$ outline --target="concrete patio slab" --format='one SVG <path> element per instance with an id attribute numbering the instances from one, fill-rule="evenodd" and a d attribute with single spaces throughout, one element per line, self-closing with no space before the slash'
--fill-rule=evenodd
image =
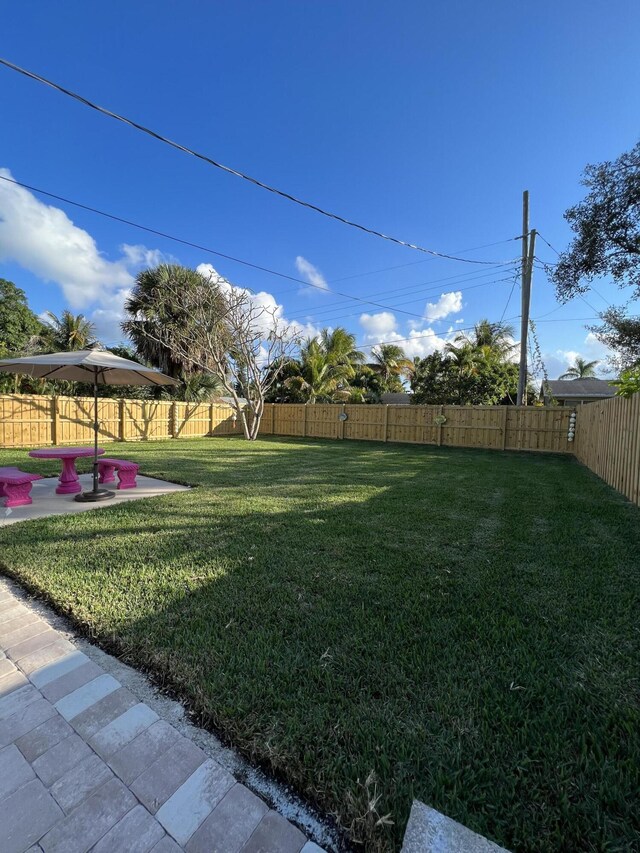
<path id="1" fill-rule="evenodd" d="M 10 632 L 0 649 L 8 652 L 0 677 L 0 846 L 1 853 L 129 853 L 134 850 L 144 853 L 198 853 L 202 851 L 292 853 L 323 850 L 308 842 L 307 836 L 245 786 L 233 773 L 165 720 L 147 703 L 77 648 L 55 625 L 36 614 L 36 619 L 25 624 L 36 627 L 30 636 Z M 0 577 L 2 602 L 16 604 L 2 612 L 32 613 L 28 600 L 15 594 L 11 583 Z"/>
<path id="2" fill-rule="evenodd" d="M 507 850 L 434 809 L 417 800 L 414 800 L 405 834 L 401 853 L 510 853 Z"/>
<path id="3" fill-rule="evenodd" d="M 111 499 L 94 503 L 81 503 L 74 500 L 75 495 L 60 495 L 54 492 L 59 482 L 57 477 L 50 477 L 34 482 L 31 494 L 33 503 L 29 505 L 10 508 L 2 506 L 4 500 L 0 499 L 0 526 L 29 520 L 107 508 L 121 503 L 183 491 L 188 491 L 189 487 L 158 479 L 137 475 L 137 488 L 120 490 L 114 487 L 115 497 Z M 79 477 L 83 492 L 91 489 L 92 479 L 91 474 L 84 474 Z M 0 608 L 8 602 L 2 601 Z"/>

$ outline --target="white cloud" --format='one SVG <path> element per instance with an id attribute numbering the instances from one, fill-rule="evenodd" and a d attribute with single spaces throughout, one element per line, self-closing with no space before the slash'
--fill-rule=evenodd
<path id="1" fill-rule="evenodd" d="M 114 262 L 106 260 L 99 251 L 93 238 L 84 230 L 76 226 L 62 210 L 43 203 L 27 190 L 3 180 L 0 184 L 0 259 L 14 261 L 43 280 L 59 284 L 69 305 L 76 309 L 85 307 L 118 289 L 129 287 L 134 279 L 127 267 L 129 262 L 126 256 Z M 11 171 L 1 168 L 0 175 L 11 178 Z"/>
<path id="2" fill-rule="evenodd" d="M 398 343 L 403 349 L 407 357 L 424 357 L 444 348 L 449 339 L 439 336 L 432 328 L 410 329 L 408 336 L 395 331 L 388 332 L 379 336 L 367 335 L 365 343 L 375 337 L 376 343 Z"/>
<path id="3" fill-rule="evenodd" d="M 177 263 L 177 259 L 174 256 L 166 254 L 157 249 L 151 249 L 141 244 L 136 244 L 132 245 L 124 243 L 120 248 L 128 266 L 144 268 L 153 267 L 163 264 L 168 264 Z"/>
<path id="4" fill-rule="evenodd" d="M 435 303 L 428 302 L 425 309 L 424 318 L 430 322 L 446 318 L 451 314 L 458 313 L 462 310 L 462 293 L 459 291 L 454 291 L 441 294 L 437 302 Z"/>
<path id="5" fill-rule="evenodd" d="M 432 328 L 426 328 L 424 329 L 414 329 L 409 332 L 409 340 L 402 344 L 405 354 L 409 357 L 424 357 L 444 348 L 450 339 L 439 336 Z"/>
<path id="6" fill-rule="evenodd" d="M 108 261 L 100 251 L 94 239 L 88 232 L 74 224 L 64 211 L 42 202 L 25 188 L 0 180 L 0 260 L 14 261 L 44 281 L 53 283 L 59 286 L 70 309 L 83 312 L 95 324 L 99 339 L 107 344 L 119 342 L 123 337 L 120 326 L 124 311 L 124 303 L 134 282 L 133 272 L 143 267 L 176 262 L 174 257 L 140 244 L 124 244 L 120 246 L 121 257 L 114 261 Z M 0 175 L 12 178 L 10 170 L 0 167 Z"/>
<path id="7" fill-rule="evenodd" d="M 598 366 L 598 372 L 608 372 L 607 365 L 607 359 L 613 356 L 613 351 L 600 341 L 593 332 L 589 332 L 585 337 L 584 346 L 584 351 L 588 360 L 598 359 L 600 363 Z"/>
<path id="8" fill-rule="evenodd" d="M 329 286 L 326 280 L 318 268 L 302 256 L 298 255 L 295 260 L 297 271 L 314 287 L 310 288 L 304 288 L 299 292 L 307 293 L 319 289 L 329 291 Z"/>
<path id="9" fill-rule="evenodd" d="M 124 288 L 102 298 L 102 304 L 92 312 L 89 318 L 95 325 L 97 338 L 102 342 L 109 345 L 121 342 L 125 338 L 120 325 L 124 316 L 124 303 L 132 291 L 128 288 Z"/>
<path id="10" fill-rule="evenodd" d="M 271 293 L 264 291 L 253 293 L 247 289 L 233 285 L 221 276 L 210 263 L 202 263 L 196 267 L 196 271 L 205 277 L 214 279 L 223 288 L 233 288 L 237 291 L 244 292 L 250 295 L 254 304 L 264 310 L 258 321 L 257 328 L 264 333 L 265 337 L 276 324 L 280 329 L 288 325 L 293 336 L 302 338 L 313 337 L 319 335 L 319 329 L 310 323 L 301 323 L 287 320 L 284 314 L 284 308 Z"/>
<path id="11" fill-rule="evenodd" d="M 397 321 L 394 314 L 386 311 L 373 314 L 363 313 L 358 320 L 368 336 L 377 337 L 396 331 L 397 327 Z"/>
<path id="12" fill-rule="evenodd" d="M 593 332 L 589 332 L 586 336 L 582 345 L 579 350 L 565 350 L 561 348 L 543 353 L 543 358 L 549 379 L 555 379 L 566 372 L 568 368 L 574 364 L 577 358 L 581 358 L 587 361 L 595 360 L 599 362 L 595 369 L 598 376 L 604 376 L 611 373 L 606 360 L 612 355 L 612 351 L 597 339 Z"/>

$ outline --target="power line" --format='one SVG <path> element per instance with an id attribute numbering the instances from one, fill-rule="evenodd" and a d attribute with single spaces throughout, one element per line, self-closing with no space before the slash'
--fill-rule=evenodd
<path id="1" fill-rule="evenodd" d="M 135 222 L 125 218 L 73 200 L 55 193 L 0 175 L 0 180 L 16 185 L 28 190 L 101 216 L 109 219 L 195 249 L 242 265 L 263 272 L 291 281 L 304 286 L 314 288 L 326 292 L 325 288 L 307 281 L 221 252 L 205 246 Z M 388 310 L 396 310 L 392 306 L 333 290 L 331 292 L 349 301 L 354 301 L 364 304 Z M 397 309 L 402 313 L 422 318 L 422 315 Z M 461 274 L 449 278 L 459 278 Z"/>
<path id="2" fill-rule="evenodd" d="M 381 345 L 387 343 L 397 343 L 410 342 L 431 337 L 436 337 L 438 333 L 432 332 L 410 337 L 390 340 L 382 340 L 374 343 L 358 345 L 358 349 L 365 349 Z M 589 317 L 585 318 L 572 318 L 557 320 L 542 320 L 537 322 L 581 322 L 599 319 L 598 317 Z M 464 331 L 473 331 L 476 325 L 468 327 L 462 327 L 455 330 L 458 333 Z M 515 315 L 503 321 L 507 323 L 520 318 L 520 315 Z M 446 332 L 443 334 L 449 334 Z"/>
<path id="3" fill-rule="evenodd" d="M 0 175 L 0 180 L 13 184 L 45 196 L 140 230 L 204 252 L 275 276 L 308 286 L 315 286 L 304 280 L 221 252 L 193 242 L 132 221 L 120 216 L 106 212 L 88 205 L 72 200 L 68 198 L 27 184 L 5 176 Z"/>
<path id="4" fill-rule="evenodd" d="M 514 278 L 512 286 L 508 296 L 507 301 L 504 308 L 499 322 L 502 324 L 503 323 L 506 312 L 508 309 L 513 293 L 517 283 L 518 283 L 519 277 L 516 275 Z"/>
<path id="5" fill-rule="evenodd" d="M 538 231 L 538 236 L 540 236 L 544 243 L 555 252 L 559 258 L 562 254 L 547 240 Z M 611 303 L 594 287 L 590 283 L 589 288 L 597 295 L 610 307 Z M 595 311 L 596 309 L 588 303 L 584 297 L 580 296 L 591 309 Z M 547 266 L 556 266 L 558 265 L 547 262 L 542 261 L 543 264 Z"/>
<path id="6" fill-rule="evenodd" d="M 541 235 L 539 231 L 537 231 L 538 236 L 542 239 L 544 243 L 556 253 L 556 255 L 560 256 L 561 254 L 545 237 Z"/>
<path id="7" fill-rule="evenodd" d="M 341 312 L 329 317 L 322 317 L 320 322 L 325 323 L 331 323 L 338 320 L 346 319 L 360 315 L 361 311 L 347 313 Z M 305 319 L 316 324 L 318 321 L 318 312 L 313 313 L 309 312 L 289 315 L 288 319 L 301 321 Z M 471 286 L 467 288 L 461 288 L 460 291 L 470 290 L 479 287 L 485 287 L 507 281 L 511 281 L 511 276 L 506 278 L 493 280 L 493 281 Z M 430 320 L 423 315 L 416 315 L 426 322 L 443 322 L 443 320 Z M 399 310 L 396 306 L 388 306 L 391 312 Z M 417 300 L 409 300 L 409 302 L 419 301 Z M 410 303 L 398 303 L 401 305 Z"/>
<path id="8" fill-rule="evenodd" d="M 136 223 L 123 218 L 71 200 L 0 175 L 0 179 L 27 189 L 105 217 L 156 235 L 226 259 L 255 269 L 293 281 L 308 287 L 312 287 L 326 292 L 326 288 L 306 281 L 220 252 L 209 248 Z M 395 310 L 387 305 L 336 291 L 331 291 L 347 299 L 389 310 Z M 412 312 L 400 311 L 413 316 L 422 316 Z"/>
<path id="9" fill-rule="evenodd" d="M 590 321 L 597 320 L 601 319 L 599 315 L 594 317 L 572 318 L 559 318 L 551 320 L 541 320 L 535 321 L 540 323 L 573 322 L 585 322 Z"/>
<path id="10" fill-rule="evenodd" d="M 436 251 L 392 236 L 368 227 L 335 213 L 329 211 L 315 204 L 303 200 L 287 192 L 269 185 L 234 168 L 225 165 L 189 147 L 176 142 L 137 122 L 103 107 L 72 91 L 50 80 L 0 57 L 0 64 L 33 80 L 49 87 L 108 117 L 123 123 L 175 149 L 192 156 L 208 164 L 229 174 L 242 179 L 260 188 L 336 221 L 382 239 L 429 255 L 471 264 L 491 264 L 495 262 L 458 257 Z"/>
<path id="11" fill-rule="evenodd" d="M 333 279 L 329 282 L 339 282 L 395 270 L 427 263 L 435 259 L 432 257 L 426 259 L 387 267 Z M 520 239 L 520 237 L 513 237 L 491 243 L 465 249 L 457 250 L 453 254 L 459 255 L 482 249 L 504 244 Z M 496 264 L 504 263 L 495 261 Z"/>
<path id="12" fill-rule="evenodd" d="M 394 289 L 392 299 L 397 295 L 404 295 L 408 291 L 420 292 L 423 296 L 443 290 L 442 286 L 431 286 L 446 283 L 448 287 L 463 291 L 470 288 L 459 288 L 457 284 L 477 280 L 483 278 L 494 276 L 498 270 L 507 272 L 500 266 L 481 274 L 464 274 L 438 279 L 434 279 L 400 288 Z M 342 301 L 338 301 L 325 306 L 319 310 L 297 312 L 302 316 L 313 313 L 314 315 L 325 314 L 349 303 Z M 387 294 L 390 290 L 386 288 L 385 290 L 364 294 L 368 297 Z M 399 304 L 408 304 L 419 299 L 415 298 Z M 459 279 L 453 283 L 452 279 Z"/>
<path id="13" fill-rule="evenodd" d="M 580 299 L 592 310 L 596 312 L 598 311 L 586 298 L 583 294 L 577 292 L 576 296 Z M 542 262 L 542 267 L 539 263 L 535 267 L 539 269 L 542 268 L 545 273 L 547 272 L 547 267 L 550 265 L 545 262 Z M 598 294 L 603 301 L 608 302 L 599 294 Z M 588 288 L 592 290 L 597 293 L 593 287 Z"/>

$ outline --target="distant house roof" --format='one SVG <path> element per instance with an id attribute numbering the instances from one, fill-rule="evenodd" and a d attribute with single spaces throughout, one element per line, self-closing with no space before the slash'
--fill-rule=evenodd
<path id="1" fill-rule="evenodd" d="M 233 407 L 234 403 L 232 396 L 218 396 L 214 398 L 215 402 L 223 403 Z M 248 401 L 242 397 L 238 397 L 239 404 L 243 408 L 246 406 Z"/>
<path id="2" fill-rule="evenodd" d="M 607 380 L 594 378 L 583 378 L 585 379 L 562 380 L 552 380 L 548 382 L 549 390 L 552 396 L 559 399 L 568 399 L 605 398 L 614 396 L 616 391 L 616 386 Z M 544 396 L 545 389 L 543 384 L 540 397 Z"/>
<path id="3" fill-rule="evenodd" d="M 390 392 L 381 394 L 381 401 L 383 404 L 396 405 L 409 405 L 410 401 L 410 395 L 404 392 Z"/>

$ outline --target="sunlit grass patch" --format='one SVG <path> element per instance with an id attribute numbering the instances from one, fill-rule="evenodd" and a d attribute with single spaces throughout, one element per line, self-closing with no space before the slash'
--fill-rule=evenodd
<path id="1" fill-rule="evenodd" d="M 117 455 L 139 461 L 143 474 L 201 485 L 195 490 L 0 529 L 0 559 L 8 571 L 45 595 L 92 634 L 179 691 L 204 721 L 327 810 L 370 849 L 398 849 L 413 796 L 516 851 L 630 850 L 640 846 L 635 805 L 640 757 L 638 694 L 638 568 L 640 564 L 640 513 L 575 462 L 563 457 L 330 441 L 213 439 L 117 445 Z M 40 471 L 44 465 L 14 451 L 1 451 L 0 462 Z"/>

